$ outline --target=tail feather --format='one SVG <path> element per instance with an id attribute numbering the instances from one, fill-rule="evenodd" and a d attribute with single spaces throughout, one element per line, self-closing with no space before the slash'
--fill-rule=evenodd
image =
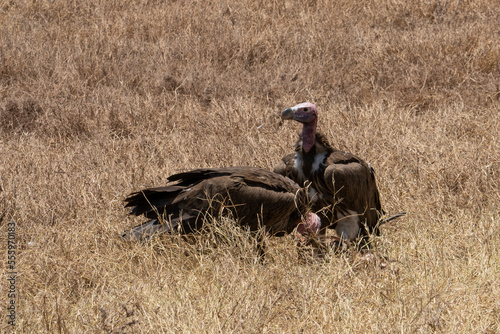
<path id="1" fill-rule="evenodd" d="M 140 225 L 134 227 L 128 231 L 122 233 L 121 237 L 126 240 L 131 241 L 145 241 L 150 239 L 153 235 L 157 234 L 161 234 L 167 232 L 171 230 L 171 224 L 162 224 L 156 219 L 152 219 Z"/>
<path id="2" fill-rule="evenodd" d="M 143 214 L 152 219 L 163 213 L 164 208 L 169 206 L 174 201 L 181 191 L 185 189 L 184 187 L 174 186 L 169 186 L 165 187 L 147 189 L 139 192 L 133 193 L 127 198 L 125 200 L 126 204 L 125 207 L 131 207 L 130 214 L 138 216 Z"/>
<path id="3" fill-rule="evenodd" d="M 173 218 L 166 220 L 154 218 L 127 231 L 122 233 L 121 237 L 126 240 L 131 241 L 146 241 L 150 239 L 154 236 L 166 233 L 176 233 L 184 234 L 193 232 L 201 228 L 202 219 L 196 219 L 199 217 L 188 214 L 183 214 L 182 216 Z"/>
<path id="4" fill-rule="evenodd" d="M 406 212 L 402 212 L 397 214 L 396 214 L 392 216 L 382 220 L 379 223 L 379 225 L 381 225 L 393 220 L 402 216 L 406 215 Z"/>

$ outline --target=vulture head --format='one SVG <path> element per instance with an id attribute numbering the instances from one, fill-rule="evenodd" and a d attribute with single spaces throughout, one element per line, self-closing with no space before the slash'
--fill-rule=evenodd
<path id="1" fill-rule="evenodd" d="M 309 152 L 310 149 L 314 146 L 315 140 L 317 121 L 318 115 L 316 107 L 313 103 L 305 102 L 284 110 L 281 116 L 282 120 L 294 120 L 299 122 L 303 124 L 302 137 L 303 142 L 302 146 L 305 152 Z"/>
<path id="2" fill-rule="evenodd" d="M 320 218 L 317 214 L 310 212 L 305 216 L 305 221 L 300 223 L 297 228 L 297 232 L 301 235 L 308 236 L 314 236 L 319 232 L 321 225 L 321 220 Z"/>
<path id="3" fill-rule="evenodd" d="M 304 124 L 317 121 L 317 110 L 315 105 L 309 102 L 305 102 L 290 108 L 288 108 L 283 111 L 281 116 L 283 120 L 295 120 L 299 122 Z"/>

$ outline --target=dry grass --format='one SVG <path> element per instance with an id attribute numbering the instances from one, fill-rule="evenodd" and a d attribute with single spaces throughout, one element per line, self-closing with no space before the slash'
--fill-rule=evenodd
<path id="1" fill-rule="evenodd" d="M 163 332 L 188 333 L 337 333 L 429 333 L 497 333 L 500 329 L 500 164 L 500 44 L 500 14 L 497 1 L 364 1 L 148 1 L 7 1 L 0 1 L 0 199 L 2 260 L 7 252 L 7 222 L 17 221 L 17 326 L 7 326 L 7 269 L 3 260 L 0 278 L 1 330 L 22 333 L 82 332 L 139 333 Z M 292 237 L 272 241 L 268 262 L 264 267 L 256 262 L 253 242 L 240 231 L 224 230 L 231 241 L 218 244 L 166 238 L 144 245 L 123 243 L 117 235 L 138 221 L 127 216 L 121 199 L 141 187 L 162 184 L 168 174 L 196 167 L 238 165 L 253 165 L 271 169 L 292 146 L 299 126 L 290 122 L 277 129 L 278 115 L 283 108 L 306 100 L 318 104 L 321 128 L 336 146 L 361 155 L 375 167 L 385 209 L 392 213 L 407 210 L 407 217 L 384 227 L 370 255 L 349 253 L 320 260 L 300 261 Z"/>

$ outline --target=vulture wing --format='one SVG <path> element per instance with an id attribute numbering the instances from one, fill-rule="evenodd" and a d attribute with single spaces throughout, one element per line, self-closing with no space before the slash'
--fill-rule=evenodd
<path id="1" fill-rule="evenodd" d="M 306 197 L 303 189 L 286 177 L 262 169 L 251 167 L 229 167 L 216 169 L 199 169 L 170 176 L 168 180 L 177 184 L 158 188 L 152 188 L 131 194 L 126 200 L 126 207 L 131 207 L 131 215 L 144 215 L 151 220 L 123 234 L 125 238 L 143 239 L 157 232 L 169 232 L 175 229 L 182 233 L 188 233 L 200 229 L 203 224 L 203 219 L 207 214 L 216 217 L 222 213 L 230 213 L 240 224 L 249 226 L 251 230 L 256 230 L 261 226 L 265 225 L 271 234 L 280 234 L 289 233 L 301 222 L 301 214 L 305 215 L 307 211 Z"/>
<path id="2" fill-rule="evenodd" d="M 374 171 L 368 164 L 351 154 L 342 152 L 341 160 L 336 154 L 330 155 L 325 164 L 324 177 L 327 189 L 318 190 L 327 197 L 323 200 L 329 203 L 334 203 L 334 210 L 338 212 L 335 216 L 336 220 L 346 217 L 350 217 L 357 216 L 360 222 L 366 223 L 370 233 L 373 233 L 382 210 L 378 191 L 375 178 Z"/>

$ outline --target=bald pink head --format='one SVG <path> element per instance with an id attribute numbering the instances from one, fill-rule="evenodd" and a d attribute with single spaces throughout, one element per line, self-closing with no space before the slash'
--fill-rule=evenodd
<path id="1" fill-rule="evenodd" d="M 289 120 L 294 120 L 303 123 L 303 127 L 302 136 L 303 142 L 302 147 L 305 152 L 309 152 L 315 143 L 315 138 L 317 122 L 318 113 L 315 105 L 306 101 L 305 103 L 301 103 L 293 107 L 285 109 L 282 113 L 282 119 Z"/>
<path id="2" fill-rule="evenodd" d="M 316 235 L 319 231 L 321 227 L 321 222 L 320 218 L 317 214 L 310 212 L 306 215 L 304 222 L 300 222 L 300 223 L 297 228 L 297 232 L 301 235 L 312 236 Z"/>
<path id="3" fill-rule="evenodd" d="M 315 105 L 309 102 L 305 102 L 297 105 L 293 107 L 285 109 L 282 113 L 282 119 L 289 120 L 295 120 L 302 123 L 309 123 L 315 121 L 317 118 L 317 110 Z"/>

